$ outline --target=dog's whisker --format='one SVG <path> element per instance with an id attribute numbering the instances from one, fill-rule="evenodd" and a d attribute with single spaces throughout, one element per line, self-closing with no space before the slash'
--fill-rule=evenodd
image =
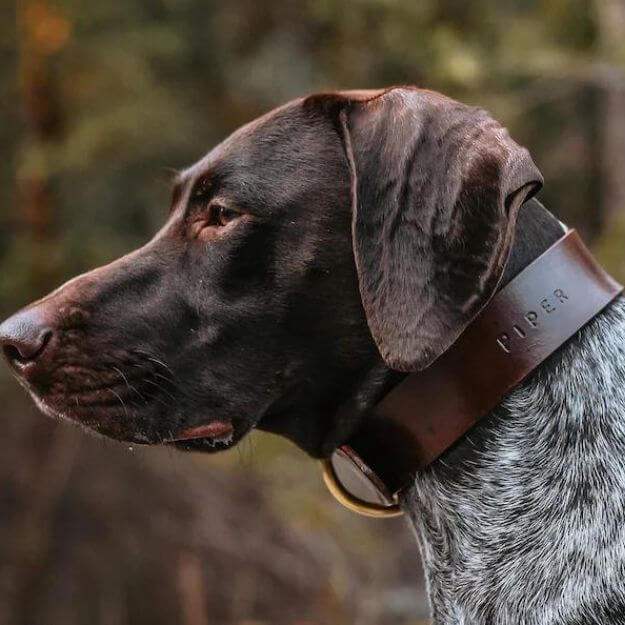
<path id="1" fill-rule="evenodd" d="M 152 376 L 161 380 L 169 384 L 175 385 L 175 380 L 172 379 L 157 372 L 152 372 Z"/>
<path id="2" fill-rule="evenodd" d="M 120 375 L 124 381 L 129 391 L 134 392 L 143 402 L 146 406 L 148 402 L 144 395 L 140 393 L 140 391 L 134 386 L 130 384 L 126 376 L 120 368 L 114 366 L 111 368 Z"/>
<path id="3" fill-rule="evenodd" d="M 140 354 L 146 357 L 148 361 L 160 366 L 166 371 L 175 379 L 176 375 L 169 365 L 168 365 L 163 361 L 155 356 L 149 353 L 142 350 L 135 350 Z"/>
<path id="4" fill-rule="evenodd" d="M 125 416 L 128 420 L 128 412 L 127 407 L 122 397 L 112 389 L 109 388 L 105 390 L 107 390 L 111 393 L 118 399 L 122 406 L 124 411 Z"/>
<path id="5" fill-rule="evenodd" d="M 172 402 L 172 406 L 176 399 L 173 394 L 166 390 L 163 386 L 152 380 L 148 378 L 144 378 L 141 382 L 152 386 L 169 397 Z"/>

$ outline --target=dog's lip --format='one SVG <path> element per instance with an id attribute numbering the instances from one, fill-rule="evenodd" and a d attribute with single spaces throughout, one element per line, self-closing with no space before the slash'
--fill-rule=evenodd
<path id="1" fill-rule="evenodd" d="M 173 442 L 208 438 L 216 440 L 229 438 L 233 435 L 234 431 L 232 424 L 219 421 L 187 428 L 175 435 L 171 440 Z"/>

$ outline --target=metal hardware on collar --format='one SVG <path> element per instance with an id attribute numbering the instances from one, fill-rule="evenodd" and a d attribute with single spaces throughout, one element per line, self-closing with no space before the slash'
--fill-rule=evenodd
<path id="1" fill-rule="evenodd" d="M 399 505 L 397 494 L 393 495 L 388 494 L 383 483 L 362 461 L 349 447 L 343 446 L 334 453 L 348 460 L 353 467 L 364 477 L 373 488 L 378 499 L 388 503 L 377 503 L 368 501 L 350 492 L 344 485 L 331 459 L 321 460 L 323 479 L 328 489 L 338 502 L 348 509 L 364 516 L 379 518 L 389 518 L 404 514 Z"/>
<path id="2" fill-rule="evenodd" d="M 565 235 L 496 294 L 447 351 L 425 370 L 410 374 L 365 415 L 357 431 L 337 452 L 348 459 L 384 503 L 370 503 L 348 491 L 330 460 L 323 463 L 323 480 L 340 503 L 358 513 L 382 518 L 401 514 L 398 504 L 398 493 L 407 486 L 416 474 L 429 466 L 481 419 L 489 414 L 505 396 L 609 304 L 623 291 L 623 287 L 610 277 L 594 258 L 574 230 L 569 230 Z"/>

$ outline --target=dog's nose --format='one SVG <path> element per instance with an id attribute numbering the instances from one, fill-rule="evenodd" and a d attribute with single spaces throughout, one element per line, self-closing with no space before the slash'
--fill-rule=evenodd
<path id="1" fill-rule="evenodd" d="M 52 336 L 52 330 L 46 326 L 41 314 L 36 307 L 22 311 L 12 316 L 0 325 L 0 347 L 5 357 L 12 366 L 19 369 L 35 362 L 45 350 Z"/>

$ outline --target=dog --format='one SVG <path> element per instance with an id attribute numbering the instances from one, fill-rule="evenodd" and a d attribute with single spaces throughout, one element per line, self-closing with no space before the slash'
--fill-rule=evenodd
<path id="1" fill-rule="evenodd" d="M 191 450 L 216 451 L 233 446 L 253 427 L 285 435 L 313 457 L 327 457 L 356 430 L 363 415 L 410 371 L 424 369 L 448 349 L 492 296 L 564 234 L 564 226 L 533 197 L 544 182 L 531 158 L 489 114 L 426 89 L 396 88 L 317 94 L 289 102 L 239 129 L 176 179 L 168 221 L 148 244 L 112 263 L 77 277 L 0 325 L 1 347 L 18 379 L 46 414 L 69 420 L 113 439 L 144 444 L 164 443 Z M 625 624 L 625 302 L 618 298 L 502 401 L 497 408 L 415 479 L 400 497 L 421 546 L 434 622 L 438 624 Z"/>

